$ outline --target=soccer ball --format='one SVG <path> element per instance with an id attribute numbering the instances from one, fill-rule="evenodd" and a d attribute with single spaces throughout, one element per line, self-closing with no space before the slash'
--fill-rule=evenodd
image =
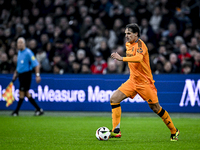
<path id="1" fill-rule="evenodd" d="M 106 127 L 101 127 L 97 129 L 96 132 L 96 138 L 99 140 L 103 140 L 104 141 L 109 139 L 110 133 L 108 128 Z"/>

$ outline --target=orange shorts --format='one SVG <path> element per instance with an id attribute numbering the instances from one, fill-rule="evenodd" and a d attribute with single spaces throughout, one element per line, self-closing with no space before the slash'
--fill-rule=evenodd
<path id="1" fill-rule="evenodd" d="M 123 93 L 128 97 L 133 98 L 137 95 L 135 94 L 139 94 L 143 99 L 144 100 L 148 102 L 148 104 L 153 104 L 158 103 L 157 89 L 156 88 L 154 84 L 136 84 L 132 81 L 129 78 L 126 82 L 121 85 L 118 89 L 119 90 Z"/>

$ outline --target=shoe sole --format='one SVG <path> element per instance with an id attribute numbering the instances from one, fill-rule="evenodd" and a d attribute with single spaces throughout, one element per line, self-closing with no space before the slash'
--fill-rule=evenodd
<path id="1" fill-rule="evenodd" d="M 110 138 L 121 138 L 121 134 L 118 134 L 114 136 L 110 136 Z M 115 133 L 114 132 L 114 134 L 115 134 Z"/>

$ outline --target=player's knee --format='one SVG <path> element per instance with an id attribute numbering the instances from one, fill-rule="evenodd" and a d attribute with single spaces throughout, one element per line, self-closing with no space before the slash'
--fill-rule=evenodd
<path id="1" fill-rule="evenodd" d="M 159 111 L 157 107 L 155 105 L 151 105 L 150 108 L 156 113 Z"/>
<path id="2" fill-rule="evenodd" d="M 114 95 L 112 95 L 110 99 L 110 103 L 119 103 L 117 101 L 117 97 Z"/>
<path id="3" fill-rule="evenodd" d="M 114 100 L 113 96 L 111 96 L 110 101 L 110 103 L 114 103 Z"/>
<path id="4" fill-rule="evenodd" d="M 156 113 L 158 113 L 161 107 L 159 103 L 154 103 L 156 104 L 149 104 L 149 107 Z"/>

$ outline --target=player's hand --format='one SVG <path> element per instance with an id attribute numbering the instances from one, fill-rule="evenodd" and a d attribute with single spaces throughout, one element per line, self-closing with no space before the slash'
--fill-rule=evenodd
<path id="1" fill-rule="evenodd" d="M 17 78 L 18 76 L 17 72 L 15 71 L 13 75 L 12 81 L 14 82 Z"/>
<path id="2" fill-rule="evenodd" d="M 36 76 L 36 82 L 39 83 L 40 83 L 41 79 L 41 77 L 40 76 Z"/>
<path id="3" fill-rule="evenodd" d="M 112 58 L 118 60 L 119 61 L 123 61 L 123 57 L 122 57 L 116 52 L 114 53 L 112 53 L 111 56 Z"/>

